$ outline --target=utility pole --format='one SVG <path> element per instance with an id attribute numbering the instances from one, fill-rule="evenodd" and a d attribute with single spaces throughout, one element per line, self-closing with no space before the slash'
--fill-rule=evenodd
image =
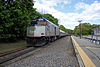
<path id="1" fill-rule="evenodd" d="M 78 20 L 79 24 L 80 34 L 80 40 L 81 38 L 81 24 L 82 20 Z"/>
<path id="2" fill-rule="evenodd" d="M 98 26 L 96 26 L 96 44 L 98 41 Z"/>
<path id="3" fill-rule="evenodd" d="M 92 28 L 91 32 L 92 44 L 93 42 L 93 32 L 94 32 Z"/>

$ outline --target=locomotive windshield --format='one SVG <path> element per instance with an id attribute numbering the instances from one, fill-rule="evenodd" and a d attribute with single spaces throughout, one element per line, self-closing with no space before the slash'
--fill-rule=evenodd
<path id="1" fill-rule="evenodd" d="M 31 21 L 31 25 L 46 25 L 46 23 L 47 23 L 45 19 L 41 18 L 37 18 L 39 19 L 34 19 Z"/>
<path id="2" fill-rule="evenodd" d="M 34 18 L 31 22 L 31 25 L 33 25 L 37 24 L 37 20 L 35 19 Z"/>

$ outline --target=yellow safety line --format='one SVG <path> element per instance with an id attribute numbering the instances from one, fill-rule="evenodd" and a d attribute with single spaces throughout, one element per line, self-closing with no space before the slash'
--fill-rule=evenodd
<path id="1" fill-rule="evenodd" d="M 74 39 L 72 36 L 71 36 L 74 43 L 79 54 L 83 62 L 85 67 L 97 67 L 95 65 L 91 60 L 82 49 Z"/>

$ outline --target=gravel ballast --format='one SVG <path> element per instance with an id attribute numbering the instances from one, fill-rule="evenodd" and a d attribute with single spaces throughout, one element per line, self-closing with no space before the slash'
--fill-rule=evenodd
<path id="1" fill-rule="evenodd" d="M 42 48 L 39 50 L 35 52 L 32 53 L 34 54 L 21 60 L 13 63 L 5 67 L 79 67 L 77 59 L 75 55 L 73 46 L 71 42 L 70 36 L 68 36 L 63 38 L 62 38 L 56 41 L 51 43 L 47 46 Z"/>

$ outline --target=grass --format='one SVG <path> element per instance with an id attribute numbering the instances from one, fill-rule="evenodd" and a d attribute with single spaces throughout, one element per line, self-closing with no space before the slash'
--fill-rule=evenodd
<path id="1" fill-rule="evenodd" d="M 8 51 L 15 49 L 17 48 L 10 48 L 8 49 L 0 50 L 0 53 Z"/>
<path id="2" fill-rule="evenodd" d="M 26 41 L 22 40 L 23 41 L 19 41 L 14 43 L 0 43 L 0 53 L 3 52 L 12 50 L 18 48 L 25 46 L 27 46 L 27 45 Z"/>

